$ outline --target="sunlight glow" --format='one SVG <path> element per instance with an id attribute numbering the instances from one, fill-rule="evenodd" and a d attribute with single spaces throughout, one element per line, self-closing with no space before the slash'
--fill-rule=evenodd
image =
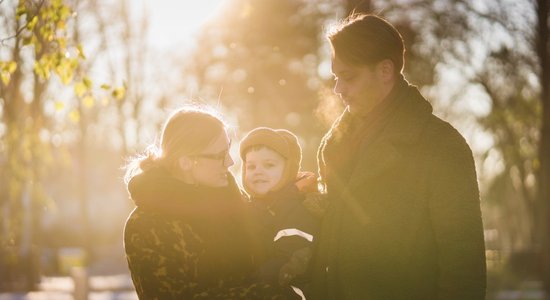
<path id="1" fill-rule="evenodd" d="M 194 43 L 194 36 L 201 26 L 213 16 L 214 16 L 219 9 L 222 0 L 181 1 L 159 0 L 138 0 L 132 2 L 132 7 L 137 15 L 141 15 L 146 14 L 149 19 L 149 39 L 154 48 L 167 49 L 171 47 L 187 47 Z"/>

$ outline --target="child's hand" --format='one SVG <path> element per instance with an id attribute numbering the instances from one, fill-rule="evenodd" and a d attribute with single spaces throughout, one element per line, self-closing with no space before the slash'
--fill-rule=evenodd
<path id="1" fill-rule="evenodd" d="M 301 194 L 311 193 L 314 192 L 318 192 L 318 186 L 317 179 L 316 175 L 312 172 L 304 171 L 300 172 L 298 172 L 297 179 L 295 183 L 296 186 Z"/>
<path id="2" fill-rule="evenodd" d="M 281 267 L 279 275 L 279 282 L 280 286 L 289 286 L 291 281 L 297 276 L 293 273 L 293 268 L 288 262 Z"/>
<path id="3" fill-rule="evenodd" d="M 296 277 L 305 273 L 307 269 L 310 260 L 312 256 L 312 251 L 309 247 L 305 247 L 294 252 L 289 261 L 282 266 L 279 273 L 279 284 L 282 286 L 288 286 L 292 280 Z"/>

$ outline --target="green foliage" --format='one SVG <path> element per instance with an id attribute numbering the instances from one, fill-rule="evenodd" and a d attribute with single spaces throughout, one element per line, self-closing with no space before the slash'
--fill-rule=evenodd
<path id="1" fill-rule="evenodd" d="M 112 89 L 111 95 L 117 100 L 121 100 L 125 97 L 126 89 L 123 85 L 122 87 L 116 87 Z"/>
<path id="2" fill-rule="evenodd" d="M 8 85 L 12 74 L 14 73 L 17 67 L 17 62 L 13 61 L 0 61 L 0 79 L 4 85 Z"/>
<path id="3" fill-rule="evenodd" d="M 73 58 L 67 44 L 68 33 L 66 24 L 71 17 L 72 12 L 69 6 L 60 0 L 49 1 L 41 0 L 39 1 L 19 1 L 17 6 L 15 15 L 19 23 L 23 22 L 23 26 L 18 29 L 13 38 L 22 40 L 24 45 L 28 47 L 33 47 L 35 56 L 34 71 L 42 80 L 48 80 L 51 73 L 56 73 L 64 84 L 69 84 L 73 78 L 75 71 L 83 57 L 80 45 L 74 48 L 79 54 Z"/>
<path id="4" fill-rule="evenodd" d="M 7 18 L 5 23 L 14 26 L 6 28 L 6 36 L 0 38 L 3 48 L 9 50 L 0 53 L 6 56 L 0 57 L 0 97 L 4 103 L 0 121 L 5 130 L 0 137 L 4 151 L 0 155 L 0 175 L 4 189 L 0 189 L 0 206 L 2 210 L 10 212 L 7 220 L 3 220 L 0 230 L 0 252 L 7 254 L 0 256 L 0 266 L 7 264 L 15 264 L 19 262 L 6 259 L 14 254 L 21 247 L 29 247 L 28 242 L 35 243 L 29 232 L 23 232 L 22 223 L 23 216 L 32 212 L 32 231 L 40 230 L 40 215 L 36 215 L 48 200 L 42 185 L 43 180 L 53 162 L 50 140 L 42 134 L 50 132 L 52 123 L 44 111 L 44 105 L 49 97 L 47 91 L 48 86 L 57 82 L 67 85 L 73 84 L 84 57 L 82 47 L 72 42 L 71 32 L 67 26 L 73 16 L 71 9 L 64 0 L 39 0 L 33 1 L 19 0 L 16 5 L 4 4 L 0 13 Z M 85 88 L 90 88 L 91 82 L 86 78 L 81 81 Z M 30 205 L 22 205 L 27 197 L 31 200 Z M 30 72 L 23 66 L 33 66 Z M 30 82 L 32 89 L 27 88 Z"/>
<path id="5" fill-rule="evenodd" d="M 16 41 L 10 44 L 12 55 L 11 59 L 0 61 L 0 73 L 3 87 L 0 91 L 0 97 L 4 98 L 6 108 L 4 112 L 2 121 L 8 130 L 3 142 L 7 150 L 8 180 L 12 180 L 9 199 L 17 199 L 21 192 L 21 184 L 39 175 L 36 167 L 48 162 L 47 154 L 44 150 L 48 141 L 41 140 L 38 135 L 44 124 L 44 116 L 41 105 L 44 95 L 45 87 L 51 79 L 51 75 L 55 74 L 64 85 L 72 82 L 76 71 L 83 58 L 82 49 L 78 46 L 69 47 L 68 42 L 71 38 L 66 26 L 72 15 L 70 7 L 61 0 L 55 0 L 49 1 L 42 0 L 38 1 L 18 1 L 14 14 L 5 13 L 7 17 L 14 16 L 14 22 L 18 27 L 8 36 L 1 40 L 6 46 L 11 39 Z M 37 79 L 34 83 L 34 93 L 28 98 L 24 98 L 25 94 L 21 93 L 23 78 L 32 75 L 19 68 L 24 65 L 29 63 L 33 64 L 33 71 Z M 32 56 L 22 55 L 25 47 L 33 49 Z M 78 53 L 78 55 L 71 55 L 71 51 Z"/>

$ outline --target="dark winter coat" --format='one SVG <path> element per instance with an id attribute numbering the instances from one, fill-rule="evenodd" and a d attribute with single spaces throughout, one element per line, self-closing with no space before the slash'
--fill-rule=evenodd
<path id="1" fill-rule="evenodd" d="M 484 300 L 486 278 L 484 244 L 478 187 L 472 152 L 462 136 L 452 126 L 433 115 L 431 106 L 414 87 L 401 80 L 381 107 L 361 120 L 356 120 L 346 111 L 325 136 L 319 150 L 319 167 L 325 181 L 329 202 L 316 249 L 313 268 L 314 282 L 309 299 L 366 300 L 390 300 L 399 299 Z"/>
<path id="2" fill-rule="evenodd" d="M 249 219 L 240 191 L 232 178 L 229 186 L 221 188 L 208 188 L 189 185 L 171 176 L 164 169 L 158 168 L 136 176 L 129 182 L 128 189 L 137 206 L 127 220 L 124 232 L 124 245 L 133 282 L 140 299 L 281 299 L 269 285 L 254 284 L 250 279 L 257 267 L 254 260 L 258 249 L 251 234 Z"/>
<path id="3" fill-rule="evenodd" d="M 312 214 L 303 204 L 306 195 L 300 193 L 293 182 L 280 190 L 270 193 L 262 198 L 252 198 L 251 205 L 259 227 L 257 235 L 260 239 L 265 255 L 260 266 L 258 274 L 261 281 L 273 284 L 279 284 L 280 269 L 286 264 L 290 271 L 298 269 L 301 270 L 307 269 L 308 259 L 304 260 L 293 260 L 293 256 L 296 258 L 303 254 L 310 258 L 312 240 L 308 240 L 309 236 L 303 236 L 291 234 L 279 237 L 276 241 L 274 240 L 279 232 L 290 229 L 296 229 L 304 233 L 310 235 L 313 240 L 319 228 L 320 223 L 320 219 Z M 290 283 L 296 286 L 300 287 L 308 280 L 301 274 Z M 293 265 L 296 263 L 305 265 Z"/>

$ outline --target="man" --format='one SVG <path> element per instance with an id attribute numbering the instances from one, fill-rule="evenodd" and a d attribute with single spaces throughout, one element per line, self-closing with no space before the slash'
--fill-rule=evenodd
<path id="1" fill-rule="evenodd" d="M 431 106 L 414 86 L 409 85 L 402 75 L 404 60 L 404 47 L 401 35 L 390 23 L 374 15 L 356 15 L 347 19 L 333 32 L 328 35 L 332 48 L 332 70 L 336 81 L 334 90 L 344 102 L 346 109 L 323 138 L 318 153 L 319 170 L 329 201 L 312 266 L 313 281 L 308 299 L 379 299 L 383 300 L 404 299 L 454 299 L 469 300 L 484 299 L 486 274 L 483 232 L 478 188 L 472 152 L 462 136 L 452 126 L 433 115 Z"/>

